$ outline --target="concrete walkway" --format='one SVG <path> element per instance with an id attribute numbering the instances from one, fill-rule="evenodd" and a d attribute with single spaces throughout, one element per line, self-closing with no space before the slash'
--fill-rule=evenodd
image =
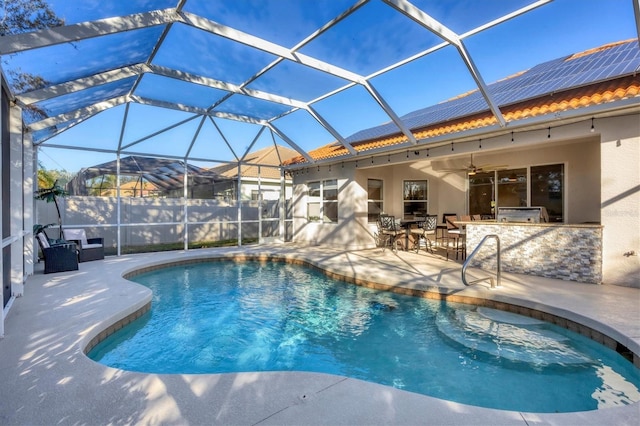
<path id="1" fill-rule="evenodd" d="M 169 375 L 133 373 L 109 368 L 88 359 L 82 351 L 92 338 L 112 324 L 149 302 L 150 290 L 121 278 L 127 271 L 175 260 L 221 256 L 269 254 L 305 260 L 341 275 L 398 287 L 507 302 L 556 315 L 588 326 L 615 339 L 640 355 L 640 290 L 613 286 L 600 286 L 504 274 L 501 289 L 491 291 L 485 283 L 466 288 L 460 282 L 460 264 L 433 255 L 373 250 L 347 252 L 326 247 L 302 247 L 291 245 L 265 245 L 247 248 L 210 249 L 113 257 L 100 261 L 81 263 L 79 271 L 46 275 L 39 271 L 26 282 L 24 296 L 15 300 L 5 323 L 5 337 L 0 342 L 0 425 L 205 424 L 329 424 L 360 425 L 383 424 L 529 425 L 538 424 L 573 425 L 640 425 L 640 403 L 622 407 L 576 413 L 554 414 L 523 413 L 480 408 L 441 400 L 384 386 L 327 374 L 287 372 L 208 375 Z"/>

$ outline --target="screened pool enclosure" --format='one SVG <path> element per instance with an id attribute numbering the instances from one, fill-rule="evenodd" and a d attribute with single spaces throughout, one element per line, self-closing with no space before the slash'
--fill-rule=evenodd
<path id="1" fill-rule="evenodd" d="M 293 237 L 294 177 L 321 166 L 343 167 L 369 158 L 396 159 L 425 146 L 454 146 L 449 137 L 417 139 L 414 130 L 425 125 L 414 111 L 473 91 L 474 108 L 490 111 L 495 122 L 488 131 L 508 133 L 498 97 L 488 89 L 489 83 L 540 63 L 541 49 L 546 59 L 569 53 L 552 40 L 560 34 L 584 37 L 589 33 L 578 16 L 563 16 L 568 11 L 582 15 L 609 9 L 608 2 L 595 2 L 589 11 L 552 0 L 493 2 L 407 0 L 241 1 L 172 0 L 103 0 L 98 7 L 87 1 L 17 1 L 1 2 L 9 18 L 0 23 L 4 119 L 8 120 L 10 107 L 24 124 L 23 173 L 57 170 L 70 195 L 59 199 L 63 227 L 84 227 L 89 235 L 103 236 L 111 254 L 141 249 L 188 248 L 218 243 L 243 244 L 276 239 L 287 241 Z M 22 229 L 57 221 L 54 206 L 40 201 Z M 392 146 L 372 146 L 362 153 L 355 145 L 394 134 L 406 141 Z M 636 1 L 623 2 L 630 23 L 639 15 Z M 340 155 L 318 156 L 318 146 L 340 147 Z M 3 155 L 3 170 L 9 169 L 10 155 Z M 477 139 L 473 131 L 459 140 Z M 545 30 L 535 35 L 540 23 L 545 22 Z M 252 155 L 269 149 L 270 155 Z M 523 55 L 523 45 L 532 53 Z"/>

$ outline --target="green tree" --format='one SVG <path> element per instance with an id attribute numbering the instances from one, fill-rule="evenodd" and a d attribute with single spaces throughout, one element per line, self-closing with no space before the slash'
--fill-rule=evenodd
<path id="1" fill-rule="evenodd" d="M 17 34 L 64 25 L 64 20 L 58 17 L 45 0 L 0 0 L 0 36 Z"/>
<path id="2" fill-rule="evenodd" d="M 41 162 L 38 162 L 37 179 L 38 183 L 37 188 L 43 188 L 52 187 L 57 179 L 54 172 L 49 171 L 43 166 Z"/>
<path id="3" fill-rule="evenodd" d="M 57 180 L 60 187 L 65 187 L 68 183 L 73 177 L 73 173 L 69 172 L 65 170 L 59 170 L 55 169 L 49 170 L 39 161 L 38 163 L 37 178 L 38 188 L 45 188 L 52 187 Z"/>
<path id="4" fill-rule="evenodd" d="M 65 25 L 64 20 L 58 17 L 45 0 L 0 0 L 0 36 L 11 35 Z M 7 75 L 12 81 L 13 92 L 22 93 L 42 88 L 49 84 L 45 79 L 39 76 L 23 72 L 19 69 L 12 69 L 6 68 Z M 47 113 L 34 105 L 30 105 L 24 108 L 24 113 L 35 121 L 46 117 Z M 5 66 L 8 61 L 4 60 Z"/>

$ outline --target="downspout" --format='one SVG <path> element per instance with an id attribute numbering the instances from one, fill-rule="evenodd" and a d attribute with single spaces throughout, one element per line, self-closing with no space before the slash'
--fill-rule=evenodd
<path id="1" fill-rule="evenodd" d="M 279 237 L 282 243 L 286 240 L 285 216 L 286 212 L 285 208 L 286 196 L 285 192 L 286 190 L 285 174 L 284 170 L 281 166 L 279 169 L 280 173 L 280 186 L 279 209 Z"/>
<path id="2" fill-rule="evenodd" d="M 183 187 L 183 232 L 184 250 L 187 251 L 188 249 L 188 222 L 187 218 L 188 212 L 187 202 L 188 190 L 188 175 L 187 160 L 185 157 L 184 164 L 184 174 L 183 178 L 184 182 Z"/>
<path id="3" fill-rule="evenodd" d="M 237 181 L 237 186 L 236 193 L 238 210 L 237 214 L 238 230 L 238 236 L 237 244 L 240 248 L 242 245 L 242 223 L 241 200 L 241 184 L 242 180 L 241 175 L 241 164 L 242 163 L 238 162 Z"/>
<path id="4" fill-rule="evenodd" d="M 262 214 L 263 200 L 263 196 L 261 188 L 261 167 L 262 166 L 258 165 L 258 244 L 263 244 L 262 229 Z"/>
<path id="5" fill-rule="evenodd" d="M 120 153 L 118 150 L 116 160 L 116 175 L 117 179 L 116 184 L 116 193 L 117 219 L 116 223 L 117 227 L 117 256 L 121 256 L 121 199 L 120 186 L 121 182 L 120 175 Z"/>

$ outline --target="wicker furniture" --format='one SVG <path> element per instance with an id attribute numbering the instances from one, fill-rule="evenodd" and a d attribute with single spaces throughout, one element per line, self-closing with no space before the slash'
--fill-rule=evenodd
<path id="1" fill-rule="evenodd" d="M 36 239 L 40 247 L 45 264 L 44 274 L 68 271 L 78 270 L 78 258 L 77 247 L 75 243 L 70 242 L 55 244 L 50 244 L 45 232 L 41 232 L 36 235 Z"/>
<path id="2" fill-rule="evenodd" d="M 103 238 L 87 238 L 86 234 L 84 229 L 64 229 L 63 232 L 65 240 L 75 242 L 78 247 L 78 258 L 80 262 L 90 261 L 104 259 L 104 253 Z"/>

